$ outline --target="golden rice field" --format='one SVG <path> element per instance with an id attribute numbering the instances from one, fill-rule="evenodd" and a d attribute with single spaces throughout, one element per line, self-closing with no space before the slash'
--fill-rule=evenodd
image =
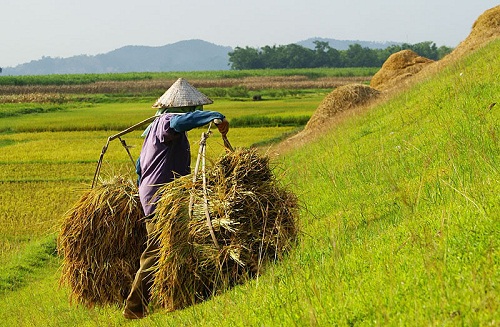
<path id="1" fill-rule="evenodd" d="M 99 156 L 109 137 L 154 114 L 150 104 L 155 100 L 148 95 L 132 96 L 125 94 L 105 95 L 101 93 L 93 95 L 81 94 L 63 94 L 64 87 L 53 93 L 46 89 L 34 90 L 31 86 L 24 89 L 17 87 L 10 91 L 5 85 L 2 89 L 5 93 L 0 102 L 0 189 L 0 262 L 5 276 L 10 276 L 7 272 L 12 266 L 16 268 L 33 246 L 43 240 L 53 240 L 60 231 L 64 215 L 92 184 Z M 241 127 L 232 126 L 228 137 L 233 147 L 249 147 L 258 143 L 265 152 L 269 144 L 301 129 L 296 125 L 297 118 L 302 119 L 312 114 L 324 96 L 325 90 L 309 90 L 303 94 L 272 97 L 268 93 L 262 102 L 239 98 L 217 98 L 213 104 L 204 109 L 219 111 L 225 114 L 229 120 L 235 119 L 252 124 L 252 118 L 277 118 L 278 122 L 292 121 L 292 126 L 285 125 Z M 105 154 L 100 174 L 102 178 L 118 175 L 136 178 L 134 161 L 139 155 L 143 139 L 141 135 L 144 126 L 122 137 L 130 149 L 131 159 L 118 139 L 111 142 Z M 219 133 L 215 130 L 208 140 L 207 155 L 209 163 L 215 161 L 225 150 Z M 203 127 L 189 132 L 193 163 L 196 158 L 200 136 L 207 128 Z M 305 80 L 273 78 L 267 82 L 305 83 Z M 101 92 L 108 86 L 107 82 L 99 86 Z M 80 92 L 79 86 L 70 92 Z M 248 83 L 257 81 L 248 78 Z M 126 81 L 121 87 L 131 83 Z"/>
<path id="2" fill-rule="evenodd" d="M 0 134 L 0 146 L 2 153 L 0 164 L 0 264 L 7 262 L 29 242 L 56 232 L 59 227 L 61 217 L 79 197 L 83 189 L 90 187 L 101 151 L 108 137 L 117 131 L 77 131 L 71 132 L 8 133 Z M 232 144 L 237 147 L 245 147 L 268 138 L 278 137 L 284 133 L 292 131 L 295 127 L 269 127 L 267 128 L 233 128 L 228 136 Z M 105 155 L 101 173 L 103 177 L 118 174 L 130 174 L 134 177 L 134 167 L 126 152 L 118 140 L 114 140 L 110 145 Z M 216 131 L 208 140 L 207 155 L 213 159 L 223 153 L 223 142 Z M 123 137 L 131 147 L 130 152 L 135 158 L 139 155 L 142 139 L 139 132 L 134 132 Z M 188 132 L 192 150 L 192 156 L 196 156 L 200 135 L 205 129 L 199 129 Z"/>

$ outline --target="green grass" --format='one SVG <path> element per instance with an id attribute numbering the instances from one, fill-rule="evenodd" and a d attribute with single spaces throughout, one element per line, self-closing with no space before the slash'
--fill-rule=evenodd
<path id="1" fill-rule="evenodd" d="M 118 131 L 123 130 L 136 123 L 154 115 L 156 110 L 150 108 L 152 103 L 106 103 L 102 104 L 76 103 L 66 106 L 62 109 L 58 106 L 45 105 L 43 110 L 36 110 L 38 107 L 35 103 L 28 106 L 24 104 L 0 104 L 0 133 L 41 132 L 49 131 L 53 132 L 72 131 Z M 247 116 L 254 116 L 267 117 L 280 116 L 293 117 L 295 121 L 299 116 L 302 121 L 295 122 L 294 125 L 303 123 L 303 117 L 309 117 L 318 105 L 322 99 L 323 93 L 319 93 L 310 96 L 262 101 L 234 101 L 226 99 L 216 99 L 213 104 L 205 106 L 205 110 L 213 110 L 223 112 L 230 120 Z M 255 126 L 262 126 L 259 122 L 242 127 Z M 5 112 L 4 116 L 1 120 L 2 112 Z"/>
<path id="2" fill-rule="evenodd" d="M 54 268 L 60 264 L 57 258 L 56 244 L 55 235 L 50 235 L 38 241 L 30 243 L 30 245 L 24 252 L 10 260 L 8 264 L 0 266 L 0 295 L 17 290 L 28 285 L 30 281 L 36 280 L 37 277 L 40 277 L 41 272 L 49 265 Z"/>
<path id="3" fill-rule="evenodd" d="M 496 41 L 406 92 L 366 112 L 349 115 L 322 137 L 276 160 L 284 182 L 296 192 L 302 204 L 300 221 L 302 232 L 298 246 L 285 260 L 268 268 L 263 276 L 201 304 L 173 313 L 157 311 L 143 321 L 125 322 L 118 308 L 98 308 L 90 310 L 68 304 L 68 289 L 57 287 L 59 272 L 52 264 L 42 266 L 26 285 L 0 295 L 0 325 L 89 326 L 194 326 L 497 326 L 500 321 L 499 293 L 500 271 L 500 106 L 488 108 L 491 103 L 500 102 L 500 42 Z M 37 165 L 50 164 L 71 167 L 70 162 L 80 162 L 82 167 L 67 171 L 64 176 L 79 177 L 86 164 L 92 174 L 90 160 L 97 155 L 107 132 L 31 133 L 0 134 L 3 153 L 2 162 L 10 169 L 2 169 L 3 179 L 13 180 L 29 175 L 22 168 L 18 174 L 8 171 L 23 163 Z M 260 141 L 264 134 L 267 139 L 275 129 L 235 128 L 228 136 L 234 146 L 246 146 Z M 276 111 L 268 115 L 284 116 L 277 108 L 299 117 L 304 114 L 291 98 L 289 102 L 274 102 Z M 25 248 L 4 256 L 5 266 L 12 265 L 14 253 L 27 263 L 35 252 L 28 242 Z M 117 144 L 109 154 L 109 169 L 127 161 Z M 36 187 L 13 182 L 2 182 L 2 203 L 10 203 L 4 193 L 4 186 L 13 183 L 28 196 Z M 221 103 L 236 117 L 249 116 L 236 102 Z M 48 220 L 56 220 L 63 206 L 71 206 L 72 198 L 63 198 Z M 11 213 L 22 207 L 23 199 L 12 203 Z M 33 145 L 51 141 L 50 151 Z M 1 226 L 16 218 L 0 216 Z M 254 114 L 259 115 L 272 109 L 274 103 L 263 101 L 270 107 Z M 217 157 L 220 146 L 209 146 Z M 45 117 L 63 114 L 55 112 L 39 115 Z M 44 233 L 34 234 L 33 239 L 43 239 Z M 48 178 L 42 171 L 33 175 Z M 42 200 L 33 199 L 34 208 Z M 192 142 L 197 139 L 196 135 L 189 135 Z M 89 148 L 79 155 L 78 149 Z"/>
<path id="4" fill-rule="evenodd" d="M 41 106 L 37 104 L 24 104 L 22 105 L 3 105 L 0 109 L 0 118 L 3 118 L 16 116 L 20 116 L 32 114 L 39 114 L 63 110 L 64 109 L 60 106 L 49 105 Z"/>

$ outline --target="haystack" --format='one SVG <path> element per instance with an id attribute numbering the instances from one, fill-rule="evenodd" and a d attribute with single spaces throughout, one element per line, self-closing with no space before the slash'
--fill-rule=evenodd
<path id="1" fill-rule="evenodd" d="M 61 284 L 71 286 L 70 298 L 90 308 L 96 305 L 121 305 L 128 294 L 138 266 L 140 256 L 144 248 L 146 237 L 145 225 L 142 220 L 144 216 L 134 181 L 116 177 L 102 182 L 93 188 L 85 191 L 79 200 L 64 216 L 61 230 L 58 239 L 58 250 L 62 257 L 62 269 Z"/>
<path id="2" fill-rule="evenodd" d="M 496 6 L 486 11 L 478 17 L 476 21 L 473 23 L 471 31 L 467 38 L 460 43 L 451 53 L 443 58 L 439 63 L 447 63 L 456 60 L 481 47 L 491 41 L 500 37 L 500 6 Z"/>
<path id="3" fill-rule="evenodd" d="M 500 6 L 496 6 L 484 12 L 476 21 L 472 26 L 472 30 L 468 37 L 462 42 L 449 54 L 440 60 L 433 62 L 426 58 L 420 57 L 409 50 L 405 50 L 394 54 L 387 59 L 382 68 L 372 79 L 370 85 L 373 88 L 388 93 L 402 90 L 407 86 L 439 71 L 444 67 L 451 64 L 462 57 L 494 40 L 500 38 Z M 281 153 L 302 146 L 312 139 L 321 134 L 321 131 L 315 131 L 312 127 L 317 128 L 321 126 L 323 131 L 330 126 L 323 126 L 322 123 L 326 122 L 331 115 L 322 113 L 324 106 L 328 107 L 330 105 L 322 103 L 308 123 L 305 130 L 289 138 L 277 145 L 272 147 L 274 152 Z M 336 89 L 327 97 L 334 97 L 333 93 L 342 88 Z M 332 101 L 325 98 L 323 102 L 327 103 Z"/>
<path id="4" fill-rule="evenodd" d="M 379 92 L 371 87 L 361 84 L 349 84 L 337 88 L 327 95 L 322 101 L 306 125 L 305 130 L 318 129 L 325 125 L 333 117 L 340 112 L 345 111 L 364 104 L 378 96 Z"/>
<path id="5" fill-rule="evenodd" d="M 493 38 L 498 38 L 500 35 L 500 6 L 497 6 L 485 11 L 482 15 L 481 14 L 478 18 L 474 23 L 470 35 L 466 38 L 465 43 L 469 42 L 473 40 L 490 40 Z"/>
<path id="6" fill-rule="evenodd" d="M 371 78 L 370 86 L 380 91 L 389 89 L 395 86 L 398 86 L 406 79 L 413 76 L 419 72 L 426 66 L 434 62 L 434 61 L 421 56 L 410 50 L 403 50 L 391 55 L 385 62 L 377 73 Z"/>
<path id="7" fill-rule="evenodd" d="M 238 150 L 222 157 L 206 173 L 206 188 L 204 189 L 201 176 L 194 181 L 190 175 L 178 179 L 162 187 L 159 192 L 161 196 L 157 206 L 155 232 L 160 242 L 159 264 L 156 268 L 152 294 L 157 304 L 169 310 L 176 310 L 204 300 L 211 296 L 219 293 L 234 285 L 242 283 L 260 273 L 266 263 L 282 258 L 290 249 L 297 236 L 297 198 L 278 183 L 269 165 L 269 157 L 258 155 L 255 150 Z M 207 215 L 212 223 L 207 224 Z M 208 201 L 205 207 L 205 194 Z"/>
<path id="8" fill-rule="evenodd" d="M 433 63 L 433 64 L 425 66 L 417 76 L 420 78 L 424 78 L 437 72 L 443 68 L 468 55 L 474 51 L 484 46 L 494 40 L 500 38 L 500 6 L 496 6 L 486 11 L 478 17 L 478 19 L 473 23 L 471 31 L 467 38 L 460 43 L 452 52 L 440 60 Z"/>

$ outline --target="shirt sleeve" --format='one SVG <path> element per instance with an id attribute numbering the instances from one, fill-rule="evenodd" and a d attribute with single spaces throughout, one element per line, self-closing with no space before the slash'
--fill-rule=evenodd
<path id="1" fill-rule="evenodd" d="M 188 131 L 194 128 L 202 126 L 209 123 L 215 119 L 224 119 L 225 116 L 218 112 L 214 111 L 195 111 L 180 115 L 175 115 L 171 118 L 170 123 L 170 127 L 174 129 L 177 132 L 183 132 Z"/>

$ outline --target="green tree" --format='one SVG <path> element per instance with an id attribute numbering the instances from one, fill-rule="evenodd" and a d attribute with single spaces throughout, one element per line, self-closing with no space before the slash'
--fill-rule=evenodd
<path id="1" fill-rule="evenodd" d="M 312 50 L 296 44 L 291 44 L 286 46 L 285 67 L 282 68 L 310 68 L 314 67 L 313 62 L 314 64 L 314 51 Z"/>
<path id="2" fill-rule="evenodd" d="M 236 70 L 249 69 L 259 69 L 266 68 L 262 61 L 261 52 L 256 48 L 252 48 L 247 46 L 246 48 L 236 47 L 233 52 L 229 52 L 229 60 L 231 68 Z"/>
<path id="3" fill-rule="evenodd" d="M 263 64 L 266 68 L 275 69 L 279 68 L 283 68 L 283 66 L 282 62 L 285 60 L 281 57 L 283 57 L 283 53 L 282 46 L 278 47 L 274 46 L 264 46 L 261 50 L 261 56 Z"/>
<path id="4" fill-rule="evenodd" d="M 419 55 L 429 59 L 435 60 L 439 60 L 438 55 L 437 47 L 435 43 L 431 41 L 424 41 L 426 42 L 422 42 L 415 44 L 411 45 L 407 45 L 409 49 L 413 51 Z"/>
<path id="5" fill-rule="evenodd" d="M 328 63 L 330 64 L 326 67 L 344 67 L 344 65 L 341 59 L 341 55 L 340 53 L 337 49 L 333 48 L 329 48 L 327 51 Z"/>
<path id="6" fill-rule="evenodd" d="M 312 50 L 296 44 L 291 44 L 283 46 L 266 46 L 261 49 L 262 53 L 261 57 L 263 63 L 266 68 L 276 69 L 283 68 L 308 68 L 313 67 L 314 53 Z"/>
<path id="7" fill-rule="evenodd" d="M 452 52 L 453 48 L 452 48 L 445 46 L 442 46 L 437 49 L 438 54 L 438 59 L 441 59 L 448 54 Z"/>
<path id="8" fill-rule="evenodd" d="M 312 42 L 315 44 L 315 54 L 314 52 L 315 57 L 313 63 L 314 67 L 329 67 L 330 65 L 328 54 L 328 51 L 333 48 L 330 47 L 328 42 L 321 41 L 317 41 Z"/>
<path id="9" fill-rule="evenodd" d="M 350 45 L 348 49 L 343 51 L 339 51 L 330 47 L 328 42 L 320 41 L 314 41 L 315 49 L 310 49 L 296 44 L 292 44 L 279 46 L 265 46 L 260 49 L 252 48 L 248 47 L 244 48 L 238 47 L 233 51 L 229 53 L 229 61 L 232 69 L 257 69 L 268 68 L 272 69 L 287 68 L 343 67 L 380 67 L 387 59 L 391 55 L 402 50 L 408 49 L 413 51 L 419 55 L 434 60 L 438 60 L 453 50 L 443 46 L 438 48 L 434 42 L 429 41 L 412 44 L 404 43 L 400 45 L 392 45 L 384 49 L 371 49 L 367 47 L 363 47 L 359 44 Z"/>
<path id="10" fill-rule="evenodd" d="M 363 47 L 358 44 L 349 45 L 349 48 L 345 51 L 345 55 L 344 57 L 345 61 L 345 65 L 349 67 L 375 67 L 379 66 L 377 58 L 375 52 L 367 47 Z"/>

